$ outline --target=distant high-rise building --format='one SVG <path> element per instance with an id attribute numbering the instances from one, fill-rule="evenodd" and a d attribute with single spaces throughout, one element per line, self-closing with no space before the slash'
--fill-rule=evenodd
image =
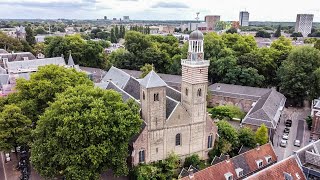
<path id="1" fill-rule="evenodd" d="M 107 16 L 104 16 L 104 20 L 107 20 Z"/>
<path id="2" fill-rule="evenodd" d="M 239 22 L 240 26 L 249 26 L 249 12 L 245 11 L 241 11 L 239 17 Z"/>
<path id="3" fill-rule="evenodd" d="M 314 15 L 312 14 L 297 14 L 295 29 L 295 32 L 299 32 L 305 37 L 307 37 L 311 32 L 313 20 Z"/>
<path id="4" fill-rule="evenodd" d="M 220 16 L 216 15 L 208 15 L 206 16 L 205 17 L 205 21 L 207 25 L 207 29 L 205 30 L 210 31 L 214 31 L 215 29 L 216 23 L 220 21 Z"/>
<path id="5" fill-rule="evenodd" d="M 113 21 L 116 21 L 117 19 L 118 18 L 113 18 Z"/>
<path id="6" fill-rule="evenodd" d="M 123 16 L 123 21 L 129 21 L 130 20 L 129 16 Z"/>

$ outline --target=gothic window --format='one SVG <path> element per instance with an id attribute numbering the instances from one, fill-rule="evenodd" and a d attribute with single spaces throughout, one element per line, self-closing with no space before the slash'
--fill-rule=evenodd
<path id="1" fill-rule="evenodd" d="M 187 97 L 188 95 L 188 88 L 186 88 L 185 93 Z"/>
<path id="2" fill-rule="evenodd" d="M 145 100 L 145 94 L 143 90 L 143 100 Z"/>
<path id="3" fill-rule="evenodd" d="M 139 153 L 139 163 L 141 163 L 145 162 L 145 150 L 140 150 Z"/>
<path id="4" fill-rule="evenodd" d="M 155 93 L 154 96 L 154 101 L 159 101 L 159 93 Z"/>
<path id="5" fill-rule="evenodd" d="M 198 96 L 202 96 L 202 90 L 201 89 L 202 88 L 198 89 L 197 94 Z"/>
<path id="6" fill-rule="evenodd" d="M 180 146 L 181 144 L 181 135 L 179 132 L 176 136 L 175 142 L 176 140 L 176 146 Z"/>
<path id="7" fill-rule="evenodd" d="M 212 148 L 213 138 L 212 140 L 213 137 L 211 133 L 208 137 L 208 144 L 207 148 Z"/>
<path id="8" fill-rule="evenodd" d="M 158 125 L 158 120 L 159 119 L 155 118 L 156 126 Z"/>

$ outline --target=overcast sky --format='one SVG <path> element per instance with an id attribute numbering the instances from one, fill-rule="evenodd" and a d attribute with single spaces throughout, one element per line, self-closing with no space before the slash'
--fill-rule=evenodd
<path id="1" fill-rule="evenodd" d="M 315 14 L 314 21 L 320 22 L 320 0 L 258 0 L 0 0 L 0 19 L 32 19 L 36 18 L 49 19 L 65 18 L 72 19 L 102 19 L 105 15 L 109 19 L 114 17 L 119 18 L 125 15 L 130 16 L 130 19 L 159 20 L 195 20 L 195 12 L 200 12 L 201 20 L 206 15 L 221 15 L 221 20 L 225 21 L 234 20 L 238 20 L 240 10 L 247 10 L 250 14 L 250 20 L 255 21 L 295 21 L 296 14 L 301 13 L 310 13 Z"/>

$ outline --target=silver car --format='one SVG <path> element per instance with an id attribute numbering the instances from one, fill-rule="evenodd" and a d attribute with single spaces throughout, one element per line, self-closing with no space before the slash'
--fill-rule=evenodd
<path id="1" fill-rule="evenodd" d="M 282 139 L 280 145 L 282 147 L 286 147 L 287 143 L 287 140 Z"/>
<path id="2" fill-rule="evenodd" d="M 294 142 L 294 146 L 300 147 L 301 145 L 300 140 L 295 140 Z"/>

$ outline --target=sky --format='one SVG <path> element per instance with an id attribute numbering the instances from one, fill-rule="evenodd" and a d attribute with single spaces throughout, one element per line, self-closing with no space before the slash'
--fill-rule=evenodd
<path id="1" fill-rule="evenodd" d="M 121 18 L 126 15 L 135 20 L 195 20 L 196 12 L 200 12 L 199 18 L 203 20 L 205 15 L 220 15 L 222 21 L 233 21 L 239 19 L 239 11 L 246 10 L 250 13 L 250 21 L 279 21 L 294 22 L 297 13 L 314 14 L 314 22 L 320 22 L 320 0 L 266 0 L 262 1 L 258 0 L 0 0 L 0 19 L 56 19 L 60 18 L 73 19 L 102 19 L 105 15 L 109 19 L 114 18 Z"/>

